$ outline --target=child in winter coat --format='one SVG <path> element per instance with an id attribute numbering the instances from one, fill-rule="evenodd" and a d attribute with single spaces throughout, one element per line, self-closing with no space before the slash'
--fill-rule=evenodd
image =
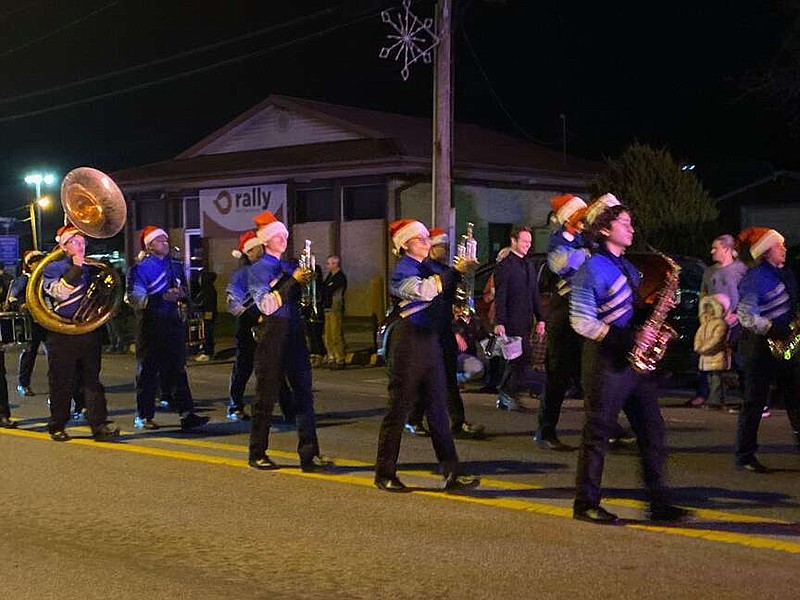
<path id="1" fill-rule="evenodd" d="M 725 392 L 723 382 L 723 374 L 731 368 L 731 350 L 729 342 L 729 328 L 725 318 L 730 308 L 730 300 L 726 294 L 715 294 L 701 297 L 699 311 L 700 326 L 694 338 L 694 349 L 699 355 L 699 369 L 708 373 L 709 387 L 709 395 L 707 401 L 708 408 L 718 410 L 724 408 L 725 400 Z"/>

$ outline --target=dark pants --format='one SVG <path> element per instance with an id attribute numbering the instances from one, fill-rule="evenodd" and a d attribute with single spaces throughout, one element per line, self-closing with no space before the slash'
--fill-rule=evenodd
<path id="1" fill-rule="evenodd" d="M 50 433 L 64 429 L 70 418 L 70 405 L 76 378 L 82 377 L 87 413 L 85 418 L 95 432 L 107 422 L 107 408 L 104 389 L 99 380 L 101 364 L 101 334 L 96 330 L 89 333 L 78 335 L 68 335 L 49 331 L 48 339 L 49 355 L 49 369 L 48 373 L 51 415 L 48 424 L 48 429 Z"/>
<path id="2" fill-rule="evenodd" d="M 32 373 L 34 368 L 40 345 L 47 340 L 47 330 L 45 329 L 35 321 L 31 320 L 31 340 L 24 347 L 20 353 L 19 360 L 18 383 L 24 387 L 30 387 Z"/>
<path id="3" fill-rule="evenodd" d="M 231 373 L 229 389 L 229 410 L 242 410 L 244 405 L 243 398 L 247 383 L 253 371 L 256 342 L 253 335 L 252 328 L 256 323 L 256 319 L 247 312 L 237 318 L 237 327 L 234 340 L 235 350 L 235 360 Z"/>
<path id="4" fill-rule="evenodd" d="M 201 352 L 209 357 L 213 357 L 215 353 L 215 328 L 216 316 L 211 319 L 203 319 L 203 328 L 204 338 L 201 345 Z"/>
<path id="5" fill-rule="evenodd" d="M 256 394 L 252 406 L 252 420 L 249 451 L 250 459 L 257 459 L 266 455 L 274 405 L 279 401 L 287 382 L 293 396 L 298 436 L 298 454 L 302 464 L 309 464 L 319 452 L 313 403 L 311 369 L 302 322 L 274 317 L 266 317 L 263 322 L 255 353 Z"/>
<path id="6" fill-rule="evenodd" d="M 771 383 L 780 379 L 784 388 L 784 398 L 788 418 L 797 440 L 800 440 L 800 374 L 800 356 L 796 355 L 790 362 L 773 358 L 769 350 L 766 337 L 744 330 L 739 343 L 739 349 L 742 356 L 744 372 L 744 383 L 743 404 L 738 417 L 735 456 L 736 463 L 741 465 L 753 460 L 758 448 L 757 437 L 763 409 L 767 405 Z"/>
<path id="7" fill-rule="evenodd" d="M 447 393 L 447 406 L 452 430 L 459 430 L 465 421 L 465 409 L 458 385 L 458 349 L 454 334 L 450 332 L 444 332 L 440 337 L 445 370 Z M 421 425 L 425 410 L 428 403 L 426 398 L 420 397 L 414 402 L 408 422 Z"/>
<path id="8" fill-rule="evenodd" d="M 601 497 L 601 483 L 608 440 L 616 429 L 619 410 L 624 411 L 636 435 L 641 459 L 644 484 L 648 499 L 651 504 L 666 503 L 668 491 L 665 479 L 665 463 L 667 454 L 665 438 L 665 426 L 658 404 L 658 391 L 657 378 L 651 374 L 638 374 L 628 365 L 613 364 L 613 360 L 599 354 L 599 345 L 595 342 L 585 341 L 584 353 L 589 355 L 587 363 L 592 364 L 595 375 L 590 379 L 591 383 L 586 392 L 585 409 L 586 417 L 577 465 L 575 508 L 582 510 L 599 506 Z"/>
<path id="9" fill-rule="evenodd" d="M 515 400 L 519 392 L 523 388 L 523 384 L 526 380 L 526 372 L 531 367 L 532 357 L 532 350 L 530 338 L 532 330 L 522 331 L 517 330 L 513 332 L 507 329 L 505 334 L 509 337 L 514 336 L 520 336 L 522 344 L 522 354 L 517 358 L 506 363 L 502 378 L 499 387 L 499 393 Z"/>
<path id="10" fill-rule="evenodd" d="M 5 351 L 0 349 L 0 418 L 10 418 L 10 412 L 9 399 L 7 385 L 5 361 Z"/>
<path id="11" fill-rule="evenodd" d="M 458 459 L 448 419 L 446 404 L 447 386 L 442 349 L 439 337 L 435 332 L 419 327 L 404 319 L 395 326 L 389 357 L 389 409 L 382 422 L 379 437 L 375 473 L 376 477 L 395 477 L 403 429 L 413 404 L 421 398 L 426 402 L 424 409 L 427 419 L 428 429 L 437 459 L 444 469 L 445 476 L 458 473 Z"/>
<path id="12" fill-rule="evenodd" d="M 580 360 L 582 338 L 572 328 L 569 321 L 569 306 L 568 299 L 554 294 L 548 313 L 547 326 L 546 381 L 538 412 L 539 435 L 544 439 L 554 439 L 557 435 L 556 431 L 565 395 L 571 384 L 579 386 L 581 373 Z"/>
<path id="13" fill-rule="evenodd" d="M 137 415 L 144 419 L 152 419 L 155 414 L 155 400 L 159 387 L 172 393 L 172 409 L 184 415 L 193 411 L 194 405 L 185 368 L 186 344 L 186 329 L 184 323 L 176 319 L 154 319 L 145 321 L 140 321 L 136 347 L 137 366 L 135 380 Z"/>

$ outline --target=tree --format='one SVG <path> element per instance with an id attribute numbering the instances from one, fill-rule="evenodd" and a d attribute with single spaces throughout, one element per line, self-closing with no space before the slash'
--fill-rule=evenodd
<path id="1" fill-rule="evenodd" d="M 703 188 L 693 170 L 682 170 L 666 149 L 656 149 L 644 144 L 634 143 L 626 149 L 618 159 L 607 159 L 607 171 L 593 183 L 593 191 L 599 195 L 610 191 L 633 211 L 636 231 L 635 249 L 644 249 L 650 246 L 664 252 L 700 256 L 705 256 L 711 240 L 715 234 L 716 221 L 719 213 L 714 201 Z"/>

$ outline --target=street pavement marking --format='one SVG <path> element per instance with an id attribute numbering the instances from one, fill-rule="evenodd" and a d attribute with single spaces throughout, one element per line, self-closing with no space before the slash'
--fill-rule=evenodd
<path id="1" fill-rule="evenodd" d="M 247 446 L 201 440 L 178 439 L 165 437 L 143 437 L 137 440 L 135 436 L 120 443 L 97 442 L 89 438 L 73 438 L 67 444 L 166 458 L 248 469 L 249 465 L 245 459 L 140 445 L 124 442 L 149 441 L 173 445 L 231 452 L 243 454 L 247 452 Z M 759 549 L 766 549 L 800 555 L 800 543 L 761 535 L 677 526 L 662 526 L 639 523 L 623 523 L 623 527 L 650 532 L 667 534 Z M 449 494 L 428 489 L 415 489 L 410 493 L 434 498 L 451 500 L 490 507 L 572 519 L 572 508 L 515 498 L 490 498 L 466 494 Z M 370 468 L 368 477 L 343 473 L 305 473 L 296 467 L 283 468 L 273 472 L 313 479 L 324 480 L 372 488 L 372 464 L 361 461 L 336 458 L 336 467 Z M 732 523 L 755 523 L 796 526 L 790 521 L 742 515 L 707 509 L 691 509 L 695 518 Z M 483 491 L 494 489 L 519 491 L 544 489 L 540 486 L 486 478 L 481 478 Z M 25 429 L 0 429 L 0 434 L 39 440 L 49 440 L 49 434 Z M 605 499 L 604 504 L 641 509 L 645 503 L 630 499 Z M 442 480 L 428 471 L 402 471 L 402 476 Z M 270 455 L 284 459 L 297 460 L 296 454 L 270 449 Z M 89 427 L 74 427 L 77 431 L 89 432 Z M 691 524 L 700 525 L 695 519 Z"/>

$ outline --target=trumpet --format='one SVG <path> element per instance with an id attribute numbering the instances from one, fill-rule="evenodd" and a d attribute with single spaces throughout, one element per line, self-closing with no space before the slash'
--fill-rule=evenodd
<path id="1" fill-rule="evenodd" d="M 309 311 L 309 322 L 317 322 L 319 318 L 316 283 L 316 261 L 315 256 L 311 250 L 312 241 L 306 239 L 303 251 L 301 252 L 298 265 L 301 269 L 308 270 L 311 274 L 311 278 L 309 283 L 303 286 L 300 303 L 302 308 Z"/>
<path id="2" fill-rule="evenodd" d="M 456 300 L 453 309 L 454 315 L 462 320 L 467 324 L 475 313 L 474 295 L 475 281 L 475 277 L 474 273 L 470 272 L 463 275 L 456 289 Z M 457 257 L 463 260 L 477 261 L 477 242 L 473 235 L 474 224 L 469 221 L 466 225 L 466 231 L 457 246 Z"/>

